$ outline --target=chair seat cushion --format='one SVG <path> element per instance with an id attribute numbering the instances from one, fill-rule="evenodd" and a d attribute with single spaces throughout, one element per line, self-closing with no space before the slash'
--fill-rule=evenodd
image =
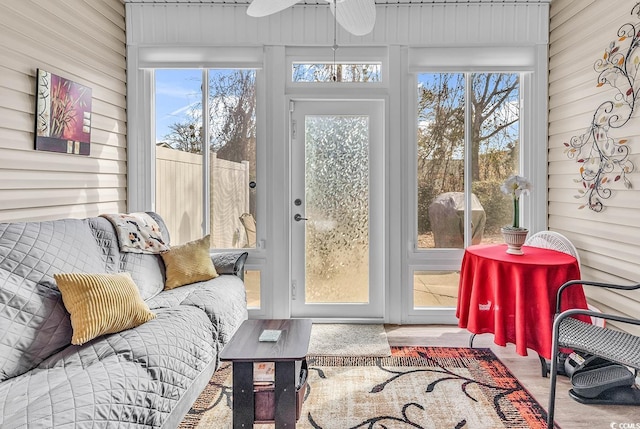
<path id="1" fill-rule="evenodd" d="M 582 351 L 591 354 L 596 355 L 616 363 L 640 369 L 640 337 L 634 335 L 626 332 L 617 331 L 589 324 L 570 317 L 568 317 L 560 322 L 558 342 L 559 346 Z"/>

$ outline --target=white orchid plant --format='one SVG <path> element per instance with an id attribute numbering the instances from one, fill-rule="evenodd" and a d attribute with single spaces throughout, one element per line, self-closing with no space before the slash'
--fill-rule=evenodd
<path id="1" fill-rule="evenodd" d="M 528 194 L 532 188 L 532 184 L 524 177 L 516 175 L 511 175 L 501 186 L 502 192 L 512 197 L 513 204 L 513 221 L 510 228 L 515 229 L 520 229 L 519 222 L 519 200 L 521 195 Z"/>

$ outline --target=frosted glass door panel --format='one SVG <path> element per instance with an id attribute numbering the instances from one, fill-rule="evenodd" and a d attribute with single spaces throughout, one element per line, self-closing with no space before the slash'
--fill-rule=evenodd
<path id="1" fill-rule="evenodd" d="M 305 116 L 305 211 L 307 220 L 305 224 L 305 256 L 306 260 L 305 295 L 306 302 L 319 303 L 367 303 L 369 298 L 369 116 L 346 116 L 325 115 L 321 116 Z"/>
<path id="2" fill-rule="evenodd" d="M 290 211 L 291 243 L 291 317 L 370 319 L 381 320 L 384 315 L 385 266 L 384 261 L 384 103 L 380 100 L 300 100 L 291 103 L 291 202 Z"/>

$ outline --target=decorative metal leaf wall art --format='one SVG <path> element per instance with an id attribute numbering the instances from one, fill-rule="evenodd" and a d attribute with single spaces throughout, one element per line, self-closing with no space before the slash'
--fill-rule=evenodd
<path id="1" fill-rule="evenodd" d="M 623 127 L 632 117 L 640 92 L 640 79 L 638 75 L 640 68 L 640 59 L 638 49 L 640 45 L 640 23 L 626 23 L 620 27 L 617 34 L 618 39 L 611 42 L 605 50 L 603 57 L 594 63 L 594 69 L 598 74 L 597 87 L 609 86 L 614 89 L 612 99 L 605 101 L 596 108 L 589 127 L 582 135 L 573 136 L 568 143 L 564 142 L 566 155 L 580 164 L 580 179 L 575 179 L 575 183 L 580 183 L 580 188 L 575 198 L 579 199 L 586 198 L 587 202 L 578 208 L 586 207 L 600 213 L 604 208 L 603 200 L 610 198 L 612 194 L 610 186 L 616 182 L 622 182 L 627 190 L 633 187 L 627 176 L 636 169 L 629 157 L 628 139 L 616 139 L 609 134 L 611 130 Z M 631 14 L 640 17 L 640 2 L 631 9 Z"/>

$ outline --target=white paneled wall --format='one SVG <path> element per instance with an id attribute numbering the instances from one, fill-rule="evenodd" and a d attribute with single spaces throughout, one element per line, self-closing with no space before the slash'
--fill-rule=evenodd
<path id="1" fill-rule="evenodd" d="M 118 0 L 86 1 L 57 0 L 53 1 L 27 0 L 17 1 L 5 0 L 0 2 L 0 221 L 39 220 L 66 217 L 84 217 L 106 212 L 126 211 L 126 55 L 124 5 Z M 92 88 L 92 109 L 91 156 L 83 156 L 40 151 L 34 151 L 36 68 L 43 69 Z"/>
<path id="2" fill-rule="evenodd" d="M 618 39 L 618 29 L 625 23 L 639 24 L 640 18 L 629 14 L 635 2 L 612 2 L 577 0 L 554 0 L 550 7 L 549 135 L 549 227 L 568 236 L 580 252 L 583 278 L 628 283 L 640 281 L 639 259 L 640 227 L 640 112 L 638 108 L 629 122 L 624 127 L 610 132 L 613 137 L 628 139 L 636 169 L 629 177 L 635 189 L 627 190 L 620 184 L 613 184 L 613 197 L 604 201 L 605 209 L 600 213 L 578 207 L 586 201 L 576 198 L 578 186 L 573 180 L 579 178 L 579 164 L 566 156 L 564 144 L 573 136 L 582 134 L 589 125 L 596 108 L 603 102 L 612 98 L 612 90 L 609 86 L 597 87 L 598 74 L 594 70 L 593 64 L 603 57 L 605 48 Z M 587 294 L 596 305 L 604 310 L 618 311 L 624 314 L 637 316 L 640 297 L 636 292 L 628 294 L 597 291 L 588 288 Z"/>
<path id="3" fill-rule="evenodd" d="M 406 211 L 412 205 L 414 178 L 410 178 L 411 144 L 414 134 L 412 95 L 415 87 L 412 73 L 419 69 L 466 69 L 470 66 L 502 71 L 506 66 L 525 74 L 523 86 L 533 93 L 525 106 L 531 119 L 523 131 L 523 138 L 540 143 L 537 147 L 529 144 L 527 169 L 544 181 L 546 177 L 547 56 L 549 12 L 549 0 L 509 1 L 494 0 L 400 1 L 395 4 L 377 1 L 374 32 L 358 38 L 338 28 L 336 60 L 352 59 L 354 52 L 364 60 L 384 61 L 385 81 L 374 88 L 328 86 L 315 88 L 293 85 L 286 79 L 289 60 L 299 55 L 316 62 L 333 43 L 333 18 L 326 3 L 294 6 L 271 16 L 256 19 L 246 16 L 246 5 L 188 1 L 150 3 L 131 0 L 126 3 L 128 68 L 129 161 L 137 170 L 129 170 L 129 207 L 134 211 L 154 206 L 154 196 L 142 193 L 155 179 L 153 170 L 143 170 L 146 160 L 153 159 L 150 129 L 153 116 L 145 101 L 151 96 L 153 67 L 188 66 L 214 67 L 217 60 L 259 65 L 264 97 L 258 96 L 258 111 L 265 112 L 258 119 L 258 148 L 267 148 L 258 162 L 258 172 L 262 175 L 260 196 L 267 202 L 257 230 L 263 235 L 262 247 L 250 252 L 250 263 L 262 270 L 263 317 L 289 317 L 291 276 L 289 214 L 290 168 L 287 99 L 340 98 L 344 97 L 385 99 L 386 156 L 385 171 L 386 234 L 390 237 L 385 246 L 385 285 L 389 301 L 385 317 L 391 324 L 406 321 L 401 288 L 412 288 L 407 252 L 411 221 Z M 529 209 L 537 228 L 546 226 L 546 205 Z"/>
<path id="4" fill-rule="evenodd" d="M 161 44 L 166 45 L 205 44 L 216 45 L 273 45 L 324 46 L 333 44 L 333 18 L 327 6 L 299 5 L 261 19 L 246 16 L 246 5 L 176 4 L 147 4 L 129 3 L 127 7 L 128 32 L 127 39 L 129 45 Z M 377 6 L 376 24 L 373 32 L 365 36 L 354 36 L 339 28 L 338 39 L 340 45 L 389 45 L 400 44 L 412 46 L 458 46 L 527 45 L 547 42 L 548 2 L 543 0 L 529 3 L 484 3 L 472 2 L 451 4 L 437 3 L 415 5 L 401 4 Z"/>
<path id="5" fill-rule="evenodd" d="M 285 47 L 287 53 L 295 48 L 328 47 L 333 44 L 333 17 L 327 5 L 298 5 L 264 18 L 253 18 L 246 15 L 247 4 L 197 3 L 190 1 L 151 2 L 126 1 L 128 85 L 129 161 L 137 170 L 129 170 L 128 208 L 135 211 L 154 206 L 153 196 L 144 189 L 153 189 L 154 170 L 144 161 L 153 158 L 152 143 L 149 134 L 151 115 L 145 105 L 152 95 L 147 93 L 152 85 L 150 73 L 144 70 L 156 67 L 189 66 L 213 67 L 217 61 L 234 62 L 233 50 L 240 52 L 245 56 L 239 66 L 262 67 L 263 55 L 270 47 Z M 432 68 L 437 62 L 438 51 L 432 48 L 441 48 L 451 59 L 451 51 L 468 52 L 463 58 L 474 58 L 474 65 L 478 67 L 482 54 L 474 48 L 495 48 L 502 57 L 509 56 L 511 65 L 514 57 L 527 57 L 533 52 L 543 52 L 543 56 L 529 61 L 526 70 L 537 69 L 538 75 L 536 84 L 546 85 L 546 49 L 548 42 L 549 0 L 511 1 L 453 1 L 443 2 L 378 4 L 375 29 L 366 36 L 356 37 L 339 28 L 337 40 L 340 47 L 336 54 L 338 62 L 356 49 L 369 47 L 389 49 L 393 45 L 413 48 L 431 48 L 429 60 Z M 545 108 L 540 120 L 546 122 L 546 97 Z M 270 77 L 269 86 L 277 80 Z M 491 67 L 497 66 L 494 56 Z"/>

